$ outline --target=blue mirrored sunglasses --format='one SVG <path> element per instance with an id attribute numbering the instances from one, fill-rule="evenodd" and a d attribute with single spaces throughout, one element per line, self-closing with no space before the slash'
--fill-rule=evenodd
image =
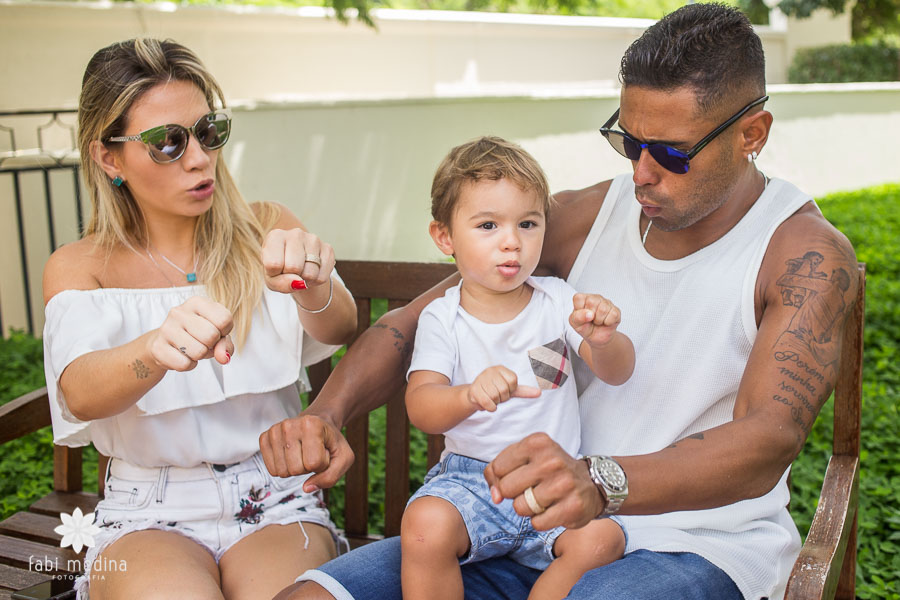
<path id="1" fill-rule="evenodd" d="M 767 101 L 770 97 L 764 96 L 747 105 L 699 141 L 696 145 L 686 152 L 677 149 L 663 143 L 644 143 L 628 134 L 610 128 L 618 119 L 620 109 L 617 109 L 610 119 L 599 130 L 617 152 L 632 161 L 637 161 L 645 147 L 660 166 L 675 174 L 684 174 L 688 172 L 690 160 L 716 137 L 751 109 Z"/>

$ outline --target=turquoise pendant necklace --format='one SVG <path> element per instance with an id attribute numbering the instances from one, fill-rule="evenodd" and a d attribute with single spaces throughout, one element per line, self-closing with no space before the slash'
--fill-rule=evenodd
<path id="1" fill-rule="evenodd" d="M 158 250 L 154 246 L 153 250 L 166 262 L 171 266 L 184 275 L 188 283 L 194 283 L 198 279 L 196 274 L 199 257 L 195 256 L 193 268 L 190 274 L 186 272 Z M 148 247 L 148 256 L 153 260 L 152 253 L 151 255 Z"/>

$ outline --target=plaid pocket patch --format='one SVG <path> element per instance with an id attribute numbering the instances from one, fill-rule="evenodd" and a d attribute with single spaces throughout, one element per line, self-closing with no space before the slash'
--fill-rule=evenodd
<path id="1" fill-rule="evenodd" d="M 537 379 L 538 385 L 542 390 L 550 390 L 555 389 L 563 385 L 571 374 L 571 363 L 569 359 L 569 352 L 567 344 L 562 337 L 545 345 L 531 349 L 528 353 L 532 369 Z"/>

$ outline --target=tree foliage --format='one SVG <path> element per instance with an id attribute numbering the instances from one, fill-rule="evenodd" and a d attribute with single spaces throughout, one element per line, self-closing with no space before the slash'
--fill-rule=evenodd
<path id="1" fill-rule="evenodd" d="M 852 9 L 852 36 L 854 40 L 861 40 L 869 38 L 900 33 L 900 0 L 857 0 Z M 786 14 L 798 18 L 807 18 L 817 9 L 822 8 L 830 10 L 835 14 L 843 13 L 851 0 L 781 0 L 777 7 Z M 751 0 L 741 0 L 742 4 Z"/>

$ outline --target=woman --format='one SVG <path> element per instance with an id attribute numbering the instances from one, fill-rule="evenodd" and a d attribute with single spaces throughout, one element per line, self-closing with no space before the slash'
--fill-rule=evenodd
<path id="1" fill-rule="evenodd" d="M 131 40 L 103 48 L 90 60 L 84 76 L 79 111 L 79 136 L 84 176 L 92 198 L 93 213 L 82 240 L 56 250 L 45 267 L 45 362 L 56 443 L 72 446 L 93 442 L 100 452 L 112 457 L 96 519 L 101 531 L 85 557 L 85 577 L 78 580 L 79 597 L 103 598 L 269 598 L 298 574 L 335 556 L 337 536 L 313 483 L 303 492 L 304 477 L 271 478 L 259 456 L 258 437 L 266 428 L 300 411 L 301 367 L 327 357 L 353 334 L 356 324 L 354 301 L 335 273 L 333 249 L 313 235 L 284 207 L 266 204 L 248 205 L 241 197 L 218 153 L 229 137 L 231 122 L 220 88 L 191 51 L 173 41 Z"/>

